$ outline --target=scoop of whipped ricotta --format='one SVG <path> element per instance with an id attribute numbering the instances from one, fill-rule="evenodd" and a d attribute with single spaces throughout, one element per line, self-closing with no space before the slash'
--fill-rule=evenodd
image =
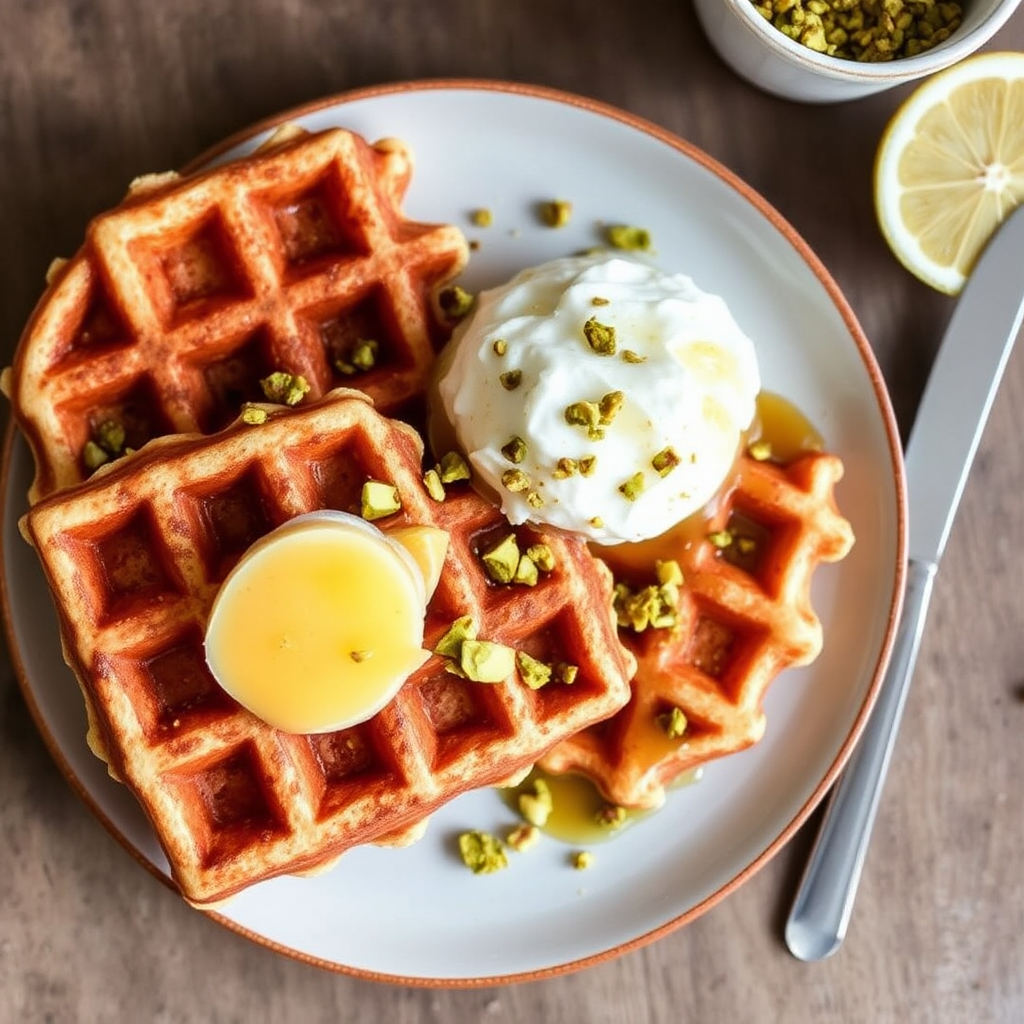
<path id="1" fill-rule="evenodd" d="M 437 390 L 443 414 L 481 481 L 499 496 L 502 510 L 513 525 L 529 520 L 576 532 L 604 545 L 656 537 L 708 503 L 723 483 L 736 458 L 743 433 L 753 420 L 760 379 L 754 346 L 735 321 L 722 297 L 702 292 L 687 275 L 666 273 L 635 259 L 601 254 L 557 259 L 519 273 L 507 284 L 481 293 L 471 315 L 459 327 L 443 360 Z"/>

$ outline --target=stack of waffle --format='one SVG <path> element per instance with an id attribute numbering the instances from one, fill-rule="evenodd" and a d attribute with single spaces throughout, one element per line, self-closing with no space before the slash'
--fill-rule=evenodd
<path id="1" fill-rule="evenodd" d="M 842 557 L 853 539 L 832 498 L 842 465 L 832 456 L 814 454 L 783 468 L 746 460 L 712 530 L 726 532 L 754 522 L 762 532 L 756 565 L 730 559 L 708 542 L 679 553 L 685 580 L 674 627 L 636 635 L 614 623 L 611 574 L 580 539 L 528 527 L 511 528 L 498 510 L 463 481 L 440 496 L 425 489 L 422 440 L 402 419 L 420 422 L 434 356 L 448 334 L 437 294 L 466 264 L 466 243 L 456 227 L 410 223 L 400 210 L 412 163 L 403 144 L 391 140 L 373 145 L 341 129 L 312 135 L 287 130 L 251 156 L 192 177 L 142 179 L 119 207 L 93 221 L 81 252 L 56 267 L 3 382 L 37 465 L 22 531 L 36 548 L 58 609 L 65 654 L 86 700 L 90 745 L 137 797 L 157 832 L 184 897 L 209 906 L 264 878 L 319 870 L 355 844 L 404 842 L 419 833 L 428 814 L 463 791 L 516 778 L 533 764 L 586 774 L 616 804 L 651 807 L 662 800 L 665 786 L 690 767 L 757 741 L 765 726 L 760 702 L 777 672 L 815 657 L 822 637 L 807 596 L 817 563 Z M 427 609 L 426 644 L 432 647 L 455 619 L 470 615 L 482 636 L 545 662 L 576 666 L 576 674 L 534 689 L 515 675 L 498 687 L 470 683 L 435 655 L 408 680 L 392 703 L 363 725 L 314 737 L 282 734 L 242 709 L 216 684 L 206 665 L 202 639 L 213 598 L 230 569 L 253 543 L 295 515 L 326 508 L 357 512 L 365 481 L 384 480 L 398 488 L 402 507 L 382 526 L 432 525 L 452 538 L 439 585 Z M 479 556 L 512 531 L 523 548 L 544 542 L 555 563 L 533 586 L 493 583 Z M 265 382 L 277 375 L 293 383 L 283 405 L 263 405 Z M 669 737 L 661 724 L 673 710 L 686 729 Z"/>

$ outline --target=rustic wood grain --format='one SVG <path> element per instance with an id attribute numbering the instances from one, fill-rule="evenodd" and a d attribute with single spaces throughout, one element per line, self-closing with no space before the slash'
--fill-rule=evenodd
<path id="1" fill-rule="evenodd" d="M 195 913 L 130 860 L 62 780 L 31 721 L 5 656 L 0 676 L 0 1021 L 310 1022 L 486 1022 L 548 1020 L 656 1024 L 681 1021 L 1019 1022 L 1024 1019 L 1024 809 L 1024 602 L 1022 598 L 1024 460 L 1020 453 L 1020 410 L 1024 405 L 1024 352 L 1011 360 L 940 574 L 924 645 L 849 936 L 837 956 L 819 965 L 798 964 L 781 944 L 782 923 L 811 837 L 808 828 L 743 888 L 696 922 L 649 947 L 584 972 L 540 982 L 475 991 L 403 989 L 328 973 L 267 951 Z M 740 81 L 711 54 L 686 0 L 434 0 L 184 0 L 156 5 L 116 0 L 0 0 L 0 342 L 5 363 L 37 295 L 50 258 L 73 250 L 88 217 L 115 201 L 133 175 L 179 165 L 224 135 L 296 103 L 366 84 L 435 76 L 493 77 L 548 85 L 594 96 L 656 121 L 705 149 L 763 193 L 811 243 L 844 289 L 876 350 L 906 432 L 952 303 L 912 279 L 894 261 L 874 225 L 869 172 L 880 132 L 905 90 L 838 107 L 806 107 L 765 96 Z M 1024 13 L 1018 13 L 989 48 L 1024 49 Z"/>

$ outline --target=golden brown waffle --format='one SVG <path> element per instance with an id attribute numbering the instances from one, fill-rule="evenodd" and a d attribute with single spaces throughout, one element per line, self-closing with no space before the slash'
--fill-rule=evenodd
<path id="1" fill-rule="evenodd" d="M 352 132 L 334 129 L 317 134 L 284 133 L 270 149 L 181 180 L 172 174 L 142 179 L 120 206 L 92 221 L 79 254 L 56 270 L 21 339 L 6 387 L 37 464 L 29 502 L 88 476 L 83 451 L 101 423 L 112 420 L 125 426 L 127 447 L 138 448 L 149 438 L 175 432 L 214 432 L 233 420 L 245 400 L 263 401 L 259 380 L 278 370 L 303 376 L 310 385 L 309 400 L 341 385 L 366 390 L 382 411 L 397 413 L 423 396 L 436 348 L 448 333 L 435 308 L 434 289 L 463 269 L 469 250 L 457 227 L 415 223 L 404 218 L 399 207 L 411 175 L 411 156 L 402 142 L 387 139 L 371 146 Z M 373 368 L 363 371 L 346 362 L 357 339 L 377 342 Z"/>
<path id="2" fill-rule="evenodd" d="M 213 904 L 264 878 L 317 869 L 357 843 L 398 840 L 440 804 L 471 788 L 498 783 L 523 771 L 558 740 L 619 710 L 627 702 L 634 661 L 618 642 L 612 616 L 610 574 L 579 540 L 544 533 L 555 567 L 534 586 L 492 584 L 485 575 L 477 551 L 512 531 L 499 512 L 464 483 L 453 485 L 443 503 L 428 497 L 421 481 L 422 442 L 412 428 L 378 414 L 362 394 L 341 390 L 293 411 L 274 407 L 266 424 L 236 424 L 214 437 L 166 436 L 36 505 L 21 523 L 39 555 L 58 608 L 65 654 L 87 699 L 95 747 L 137 797 L 157 832 L 183 895 L 194 904 Z M 216 590 L 240 555 L 268 530 L 301 513 L 327 508 L 358 512 L 361 487 L 368 478 L 393 482 L 402 497 L 402 511 L 377 523 L 385 529 L 412 524 L 434 525 L 451 533 L 440 584 L 428 607 L 425 642 L 431 649 L 456 618 L 471 614 L 482 638 L 501 642 L 550 663 L 564 661 L 579 666 L 576 680 L 530 689 L 518 677 L 490 686 L 452 675 L 437 654 L 412 676 L 393 702 L 367 723 L 334 733 L 310 736 L 281 734 L 241 708 L 216 684 L 205 666 L 202 633 Z M 539 531 L 518 527 L 521 547 L 541 540 Z"/>
<path id="3" fill-rule="evenodd" d="M 834 455 L 808 454 L 784 468 L 744 456 L 740 461 L 734 486 L 695 543 L 664 554 L 678 559 L 684 575 L 676 628 L 620 629 L 622 640 L 635 654 L 638 664 L 629 705 L 614 717 L 559 744 L 540 763 L 553 773 L 575 772 L 589 777 L 612 803 L 628 807 L 656 807 L 665 800 L 665 788 L 690 769 L 753 744 L 763 736 L 766 723 L 762 703 L 770 684 L 784 668 L 811 663 L 822 646 L 822 627 L 809 601 L 812 575 L 819 563 L 843 559 L 854 541 L 851 527 L 835 508 L 833 489 L 843 472 L 842 462 Z M 675 739 L 665 730 L 673 707 L 685 714 L 685 730 Z M 728 530 L 734 541 L 723 549 L 706 538 Z"/>

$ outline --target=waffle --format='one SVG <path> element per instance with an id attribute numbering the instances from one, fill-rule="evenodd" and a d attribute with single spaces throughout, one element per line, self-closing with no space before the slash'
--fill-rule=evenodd
<path id="1" fill-rule="evenodd" d="M 372 146 L 348 130 L 334 129 L 320 133 L 284 132 L 256 154 L 183 179 L 173 174 L 141 178 L 122 204 L 91 222 L 81 251 L 49 274 L 49 286 L 25 329 L 5 388 L 36 460 L 36 474 L 29 493 L 30 503 L 88 476 L 84 450 L 100 424 L 112 420 L 125 426 L 127 447 L 138 448 L 149 438 L 175 432 L 211 433 L 234 420 L 243 401 L 264 400 L 259 381 L 277 370 L 305 377 L 311 400 L 339 385 L 368 392 L 381 411 L 397 414 L 422 401 L 435 352 L 449 331 L 436 303 L 435 289 L 465 267 L 469 248 L 457 227 L 421 224 L 403 218 L 400 205 L 413 169 L 410 154 L 401 142 L 387 139 Z M 346 361 L 360 338 L 377 342 L 371 368 Z"/>
<path id="2" fill-rule="evenodd" d="M 634 659 L 616 640 L 610 574 L 579 540 L 512 526 L 466 483 L 452 485 L 444 502 L 429 497 L 422 482 L 422 442 L 410 426 L 378 414 L 363 394 L 341 389 L 295 410 L 269 406 L 269 420 L 258 427 L 237 422 L 215 437 L 170 435 L 98 471 L 90 480 L 40 501 L 22 520 L 22 531 L 36 548 L 58 609 L 65 655 L 84 693 L 91 721 L 91 745 L 135 794 L 156 830 L 183 896 L 196 905 L 213 905 L 255 882 L 280 874 L 314 872 L 357 843 L 403 841 L 438 806 L 468 789 L 503 782 L 523 772 L 554 743 L 621 708 L 627 702 Z M 479 636 L 513 646 L 549 663 L 563 661 L 579 666 L 575 680 L 531 689 L 516 676 L 497 686 L 471 682 L 446 670 L 447 660 L 434 654 L 384 710 L 362 725 L 323 735 L 290 735 L 275 730 L 233 702 L 207 672 L 203 651 L 205 622 L 217 588 L 240 555 L 268 530 L 301 513 L 324 508 L 358 511 L 362 483 L 368 479 L 391 481 L 401 494 L 402 510 L 377 524 L 385 528 L 416 524 L 434 525 L 451 533 L 449 552 L 426 618 L 425 645 L 432 649 L 456 617 L 469 614 L 479 626 Z M 491 584 L 478 553 L 512 531 L 522 546 L 544 541 L 553 552 L 555 566 L 533 586 Z"/>
<path id="3" fill-rule="evenodd" d="M 843 559 L 854 541 L 850 525 L 836 510 L 832 491 L 844 468 L 833 454 L 807 454 L 785 468 L 743 456 L 740 461 L 735 484 L 697 541 L 667 554 L 678 559 L 684 575 L 676 628 L 620 629 L 621 638 L 638 659 L 629 705 L 615 716 L 559 744 L 540 763 L 552 773 L 574 772 L 589 777 L 610 802 L 626 807 L 653 808 L 665 801 L 665 788 L 696 766 L 750 746 L 762 738 L 766 725 L 762 702 L 771 683 L 784 668 L 811 663 L 822 647 L 822 627 L 810 604 L 811 577 L 819 563 Z M 673 707 L 686 716 L 682 735 L 672 739 L 666 728 Z M 708 539 L 728 530 L 735 540 L 724 549 Z"/>

